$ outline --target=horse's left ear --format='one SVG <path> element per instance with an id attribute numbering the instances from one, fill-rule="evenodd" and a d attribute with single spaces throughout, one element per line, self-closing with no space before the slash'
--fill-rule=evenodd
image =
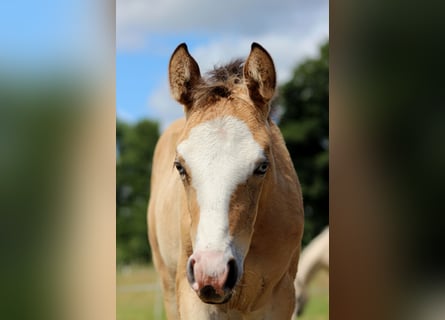
<path id="1" fill-rule="evenodd" d="M 276 84 L 276 73 L 273 61 L 269 54 L 262 46 L 257 43 L 253 43 L 251 47 L 251 51 L 244 66 L 244 77 L 246 81 L 250 96 L 252 100 L 268 108 L 267 113 L 269 108 L 268 104 L 274 95 Z"/>

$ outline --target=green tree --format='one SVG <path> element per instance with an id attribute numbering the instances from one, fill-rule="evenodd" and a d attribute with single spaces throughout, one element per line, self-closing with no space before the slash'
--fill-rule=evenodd
<path id="1" fill-rule="evenodd" d="M 280 121 L 280 126 L 295 167 L 299 177 L 303 192 L 305 212 L 305 230 L 303 240 L 304 246 L 329 223 L 328 185 L 329 169 L 328 143 L 329 97 L 328 83 L 329 79 L 329 42 L 320 47 L 319 57 L 312 59 L 308 59 L 295 68 L 292 79 L 280 87 L 279 103 L 284 109 L 284 113 Z"/>
<path id="2" fill-rule="evenodd" d="M 147 238 L 146 215 L 148 202 L 150 191 L 150 178 L 154 148 L 159 136 L 158 124 L 148 120 L 143 120 L 133 125 L 118 120 L 116 133 L 117 149 L 117 170 L 116 174 L 117 186 L 116 194 L 117 210 L 117 260 L 118 264 L 146 261 L 150 261 L 150 249 Z"/>

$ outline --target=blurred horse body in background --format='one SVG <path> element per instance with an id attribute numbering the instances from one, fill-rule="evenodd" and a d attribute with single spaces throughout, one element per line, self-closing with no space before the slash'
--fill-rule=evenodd
<path id="1" fill-rule="evenodd" d="M 296 307 L 295 312 L 297 316 L 301 315 L 308 300 L 308 285 L 318 271 L 323 269 L 329 271 L 329 227 L 326 227 L 323 231 L 310 242 L 303 250 L 300 257 L 297 276 L 296 274 L 295 284 L 296 298 Z"/>

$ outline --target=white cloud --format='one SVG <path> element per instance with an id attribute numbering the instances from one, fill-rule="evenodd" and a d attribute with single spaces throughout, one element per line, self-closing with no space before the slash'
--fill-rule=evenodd
<path id="1" fill-rule="evenodd" d="M 135 123 L 137 119 L 136 119 L 134 115 L 133 115 L 127 111 L 121 108 L 117 107 L 116 114 L 117 118 L 125 122 L 130 123 Z"/>
<path id="2" fill-rule="evenodd" d="M 190 0 L 186 1 L 178 0 L 117 0 L 116 4 L 117 12 L 117 28 L 146 28 L 152 31 L 176 31 L 180 29 L 187 31 L 195 31 L 200 28 L 205 28 L 211 31 L 219 30 L 226 30 L 229 32 L 237 31 L 241 29 L 253 32 L 259 29 L 266 27 L 274 20 L 283 18 L 283 14 L 286 16 L 295 5 L 295 0 L 290 0 L 278 1 L 272 2 L 268 0 L 246 0 L 242 1 L 234 0 L 217 1 L 197 0 Z M 315 3 L 320 2 L 316 0 L 310 0 Z"/>
<path id="3" fill-rule="evenodd" d="M 281 0 L 277 1 L 263 0 L 227 0 L 223 1 L 191 0 L 186 1 L 180 0 L 117 0 L 116 4 L 117 44 L 118 49 L 126 49 L 127 46 L 146 38 L 151 34 L 184 34 L 189 33 L 216 34 L 226 36 L 256 38 L 264 34 L 286 34 L 293 35 L 295 41 L 299 41 L 299 36 L 311 31 L 314 26 L 327 23 L 328 13 L 328 0 Z"/>

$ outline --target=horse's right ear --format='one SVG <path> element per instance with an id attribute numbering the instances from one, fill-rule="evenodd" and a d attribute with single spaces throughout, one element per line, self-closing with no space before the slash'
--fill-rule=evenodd
<path id="1" fill-rule="evenodd" d="M 170 89 L 173 96 L 177 101 L 185 106 L 187 111 L 192 106 L 192 91 L 194 86 L 198 84 L 201 78 L 199 67 L 197 63 L 191 55 L 190 55 L 186 44 L 182 43 L 176 48 L 171 57 L 169 64 L 169 77 Z"/>

